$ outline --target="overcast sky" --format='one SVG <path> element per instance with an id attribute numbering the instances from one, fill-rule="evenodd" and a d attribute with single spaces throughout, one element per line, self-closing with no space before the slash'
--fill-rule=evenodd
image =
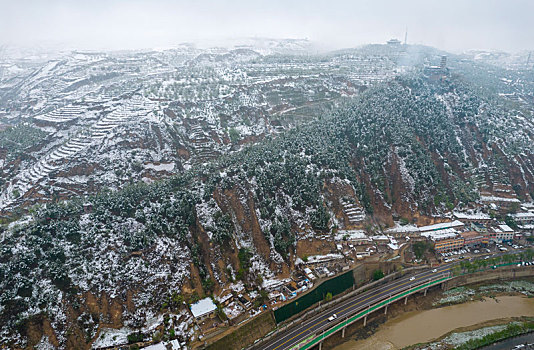
<path id="1" fill-rule="evenodd" d="M 225 38 L 246 37 L 293 38 L 306 38 L 329 48 L 353 47 L 368 43 L 382 43 L 393 36 L 403 40 L 406 27 L 408 28 L 408 43 L 424 44 L 455 52 L 471 49 L 497 49 L 511 51 L 534 49 L 534 0 L 528 0 L 387 0 L 323 0 L 173 0 L 0 0 L 0 45 L 46 47 L 73 49 L 132 49 L 170 47 L 182 42 L 205 40 L 216 43 Z"/>

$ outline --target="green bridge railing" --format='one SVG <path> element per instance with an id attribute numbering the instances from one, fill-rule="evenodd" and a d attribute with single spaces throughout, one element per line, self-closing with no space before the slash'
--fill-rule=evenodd
<path id="1" fill-rule="evenodd" d="M 382 307 L 428 287 L 441 283 L 454 277 L 461 275 L 465 275 L 487 270 L 492 269 L 492 266 L 499 267 L 517 265 L 518 262 L 509 262 L 488 266 L 472 272 L 461 273 L 461 274 L 455 276 L 452 274 L 446 277 L 431 281 L 409 289 L 394 296 L 382 301 L 367 309 L 362 311 L 329 329 L 318 335 L 312 335 L 290 348 L 293 349 L 309 349 L 338 331 L 347 326 Z"/>
<path id="2" fill-rule="evenodd" d="M 358 320 L 382 307 L 405 297 L 418 291 L 443 282 L 451 278 L 450 275 L 433 281 L 422 284 L 400 293 L 393 297 L 388 298 L 363 311 L 361 311 L 355 315 L 339 323 L 335 326 L 324 332 L 319 335 L 315 335 L 312 339 L 308 338 L 302 341 L 307 343 L 300 346 L 302 342 L 298 344 L 292 347 L 294 350 L 295 348 L 302 349 L 307 349 L 314 346 L 334 333 Z"/>

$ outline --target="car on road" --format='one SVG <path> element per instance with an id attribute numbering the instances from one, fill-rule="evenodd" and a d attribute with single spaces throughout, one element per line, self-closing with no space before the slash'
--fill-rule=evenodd
<path id="1" fill-rule="evenodd" d="M 336 318 L 337 320 L 337 316 L 334 312 L 334 314 L 328 318 L 329 323 L 330 322 L 335 320 Z"/>
<path id="2" fill-rule="evenodd" d="M 415 277 L 412 277 L 408 280 L 412 281 L 415 280 Z"/>
<path id="3" fill-rule="evenodd" d="M 433 269 L 432 271 L 433 273 L 437 272 L 437 269 Z"/>

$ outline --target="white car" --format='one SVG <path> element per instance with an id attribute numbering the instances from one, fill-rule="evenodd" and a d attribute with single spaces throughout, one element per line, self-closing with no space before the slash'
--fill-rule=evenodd
<path id="1" fill-rule="evenodd" d="M 330 322 L 335 320 L 336 318 L 337 320 L 337 316 L 338 315 L 334 314 L 328 318 L 329 323 Z"/>
<path id="2" fill-rule="evenodd" d="M 432 272 L 435 273 L 437 272 L 437 269 L 433 269 Z"/>
<path id="3" fill-rule="evenodd" d="M 412 277 L 408 280 L 412 281 L 415 280 L 415 277 Z"/>

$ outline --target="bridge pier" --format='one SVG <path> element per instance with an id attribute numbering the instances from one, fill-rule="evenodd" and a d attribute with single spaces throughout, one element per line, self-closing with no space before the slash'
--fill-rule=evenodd
<path id="1" fill-rule="evenodd" d="M 408 296 L 406 296 L 404 301 L 404 305 L 408 304 L 407 303 Z"/>
<path id="2" fill-rule="evenodd" d="M 364 321 L 363 326 L 365 327 L 366 326 L 367 316 L 367 314 L 364 318 Z"/>
<path id="3" fill-rule="evenodd" d="M 424 296 L 428 295 L 427 294 L 427 292 L 428 288 L 425 288 L 424 292 Z"/>
<path id="4" fill-rule="evenodd" d="M 343 339 L 345 335 L 345 331 L 346 327 L 345 327 L 343 328 L 342 329 L 342 337 Z"/>
<path id="5" fill-rule="evenodd" d="M 387 315 L 388 305 L 386 305 L 385 308 L 384 314 Z"/>
<path id="6" fill-rule="evenodd" d="M 319 350 L 322 350 L 322 340 L 319 344 Z"/>

